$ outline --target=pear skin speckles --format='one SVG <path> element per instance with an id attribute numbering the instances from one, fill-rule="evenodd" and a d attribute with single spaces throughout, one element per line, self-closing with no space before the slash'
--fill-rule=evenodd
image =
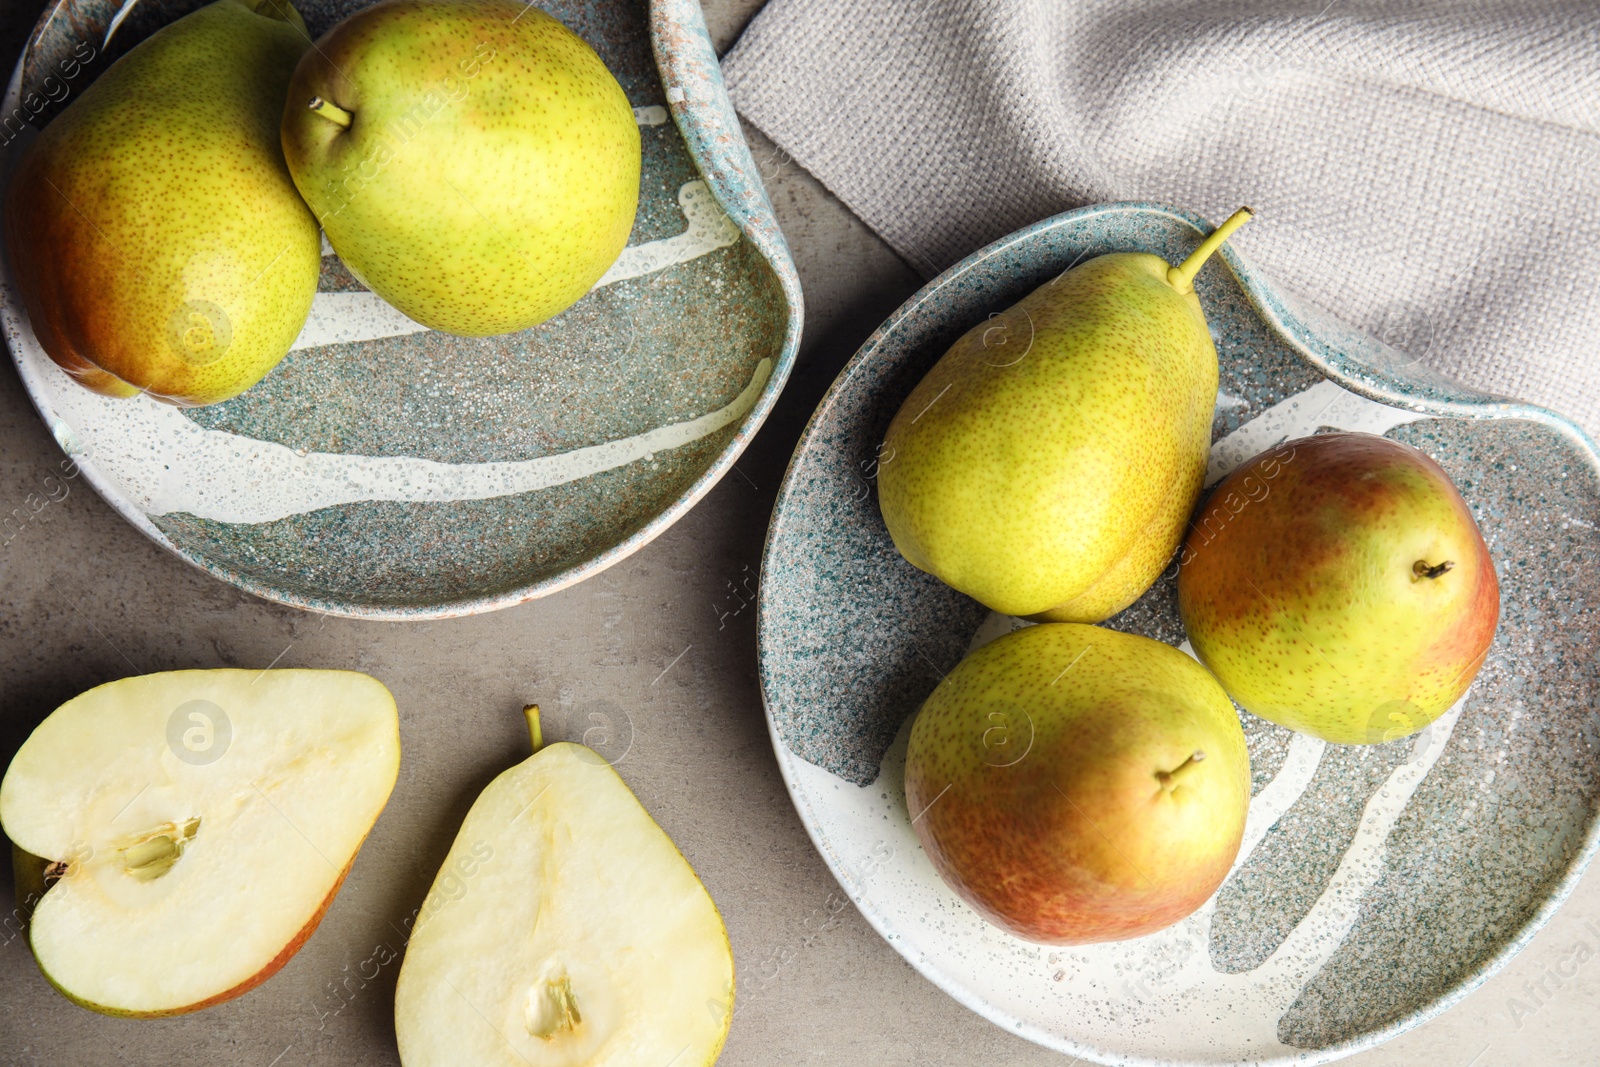
<path id="1" fill-rule="evenodd" d="M 50 123 L 26 151 L 6 197 L 5 216 L 14 274 L 34 332 L 47 354 L 86 387 L 117 397 L 142 392 L 186 405 L 225 400 L 254 384 L 282 359 L 307 319 L 322 260 L 316 223 L 289 178 L 278 141 L 277 118 L 292 69 L 309 42 L 302 25 L 258 13 L 240 0 L 219 0 L 158 31 L 116 62 Z"/>
<path id="2" fill-rule="evenodd" d="M 962 337 L 916 387 L 888 428 L 879 478 L 880 507 L 892 537 L 906 559 L 1001 613 L 1088 622 L 1107 618 L 1138 597 L 1169 561 L 1201 487 L 1209 451 L 1218 362 L 1197 298 L 1167 283 L 1168 263 L 1153 255 L 1120 253 L 1096 257 L 1068 271 Z"/>
<path id="3" fill-rule="evenodd" d="M 298 66 L 282 115 L 282 144 L 294 179 L 345 264 L 364 283 L 414 320 L 465 337 L 525 330 L 555 315 L 589 292 L 626 246 L 637 207 L 642 160 L 639 131 L 624 91 L 588 44 L 552 17 L 517 0 L 386 0 L 349 17 L 329 32 Z M 353 117 L 348 129 L 310 110 L 312 98 L 329 101 Z"/>
<path id="4" fill-rule="evenodd" d="M 969 655 L 928 697 L 911 729 L 905 774 L 908 814 L 928 856 L 949 884 L 988 919 L 1026 939 L 1049 943 L 1078 944 L 1140 936 L 1178 921 L 1205 901 L 1225 877 L 1240 845 L 1250 794 L 1249 759 L 1237 713 L 1216 680 L 1189 656 L 1157 641 L 1091 626 L 1046 623 L 1009 634 Z"/>
<path id="5" fill-rule="evenodd" d="M 1195 651 L 1243 707 L 1272 721 L 1340 744 L 1378 743 L 1417 732 L 1455 703 L 1470 685 L 1492 642 L 1499 615 L 1499 589 L 1492 561 L 1469 509 L 1444 471 L 1420 450 L 1371 434 L 1330 433 L 1287 443 L 1241 466 L 1219 485 L 1197 514 L 1182 554 L 1178 585 L 1179 608 Z M 1434 577 L 1418 576 L 1417 562 L 1452 565 Z"/>

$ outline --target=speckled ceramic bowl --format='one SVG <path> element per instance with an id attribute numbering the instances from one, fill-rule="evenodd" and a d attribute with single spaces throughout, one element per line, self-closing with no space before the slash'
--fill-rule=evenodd
<path id="1" fill-rule="evenodd" d="M 803 315 L 797 276 L 722 83 L 696 0 L 551 0 L 540 3 L 596 48 L 634 103 L 645 153 L 640 208 L 627 251 L 594 291 L 563 314 L 531 331 L 465 340 L 422 329 L 364 290 L 327 249 L 312 315 L 289 357 L 258 386 L 226 404 L 184 411 L 144 398 L 110 401 L 78 388 L 43 355 L 8 282 L 0 318 L 22 378 L 39 411 L 100 493 L 148 536 L 219 577 L 268 598 L 324 612 L 406 620 L 500 608 L 563 588 L 616 562 L 661 533 L 727 472 L 771 408 L 793 362 Z M 27 141 L 23 119 L 41 126 L 115 57 L 204 0 L 60 0 L 42 16 L 6 94 L 1 142 L 12 156 Z M 364 5 L 364 0 L 296 0 L 315 36 Z"/>
<path id="2" fill-rule="evenodd" d="M 1497 563 L 1504 603 L 1500 628 L 1482 675 L 1459 706 L 1417 737 L 1365 748 L 1327 745 L 1243 714 L 1255 779 L 1250 819 L 1239 863 L 1217 895 L 1189 920 L 1146 939 L 1057 950 L 1020 941 L 985 923 L 940 881 L 914 837 L 901 786 L 907 727 L 920 702 L 972 645 L 1014 626 L 900 559 L 881 520 L 873 487 L 876 447 L 905 396 L 957 336 L 1082 257 L 1114 250 L 1151 251 L 1177 263 L 1208 228 L 1195 216 L 1149 204 L 1118 204 L 1070 212 L 999 241 L 945 272 L 892 316 L 849 364 L 816 412 L 791 465 L 772 519 L 760 591 L 760 673 L 774 744 L 793 799 L 817 846 L 863 914 L 913 965 L 956 998 L 1010 1031 L 1088 1060 L 1110 1064 L 1322 1063 L 1376 1044 L 1444 1010 L 1508 961 L 1567 895 L 1595 849 L 1600 734 L 1596 607 L 1600 601 L 1600 463 L 1590 442 L 1569 422 L 1542 409 L 1476 393 L 1428 374 L 1412 358 L 1290 300 L 1225 250 L 1196 281 L 1222 359 L 1211 483 L 1261 448 L 1329 426 L 1384 433 L 1424 449 L 1444 466 L 1471 504 Z M 1171 574 L 1107 626 L 1182 643 Z"/>

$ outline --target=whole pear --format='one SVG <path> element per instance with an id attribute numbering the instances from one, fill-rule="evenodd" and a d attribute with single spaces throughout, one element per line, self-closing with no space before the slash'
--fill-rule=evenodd
<path id="1" fill-rule="evenodd" d="M 985 917 L 1020 937 L 1043 943 L 1079 944 L 1137 937 L 1178 922 L 1208 899 L 1227 875 L 1240 847 L 1250 798 L 1249 757 L 1237 713 L 1214 678 L 1187 655 L 1165 644 L 1135 635 L 1079 624 L 1044 624 L 1009 634 L 971 653 L 938 685 L 918 714 L 909 737 L 905 777 L 907 803 L 918 838 L 944 880 Z"/>
<path id="2" fill-rule="evenodd" d="M 228 399 L 253 385 L 285 356 L 308 316 L 321 266 L 317 224 L 290 181 L 277 136 L 277 120 L 290 75 L 311 40 L 298 13 L 284 0 L 217 0 L 156 32 L 117 61 L 46 127 L 24 152 L 5 199 L 5 228 L 16 284 L 38 341 L 55 362 L 93 391 L 119 397 L 145 393 L 174 403 L 205 404 Z"/>
<path id="3" fill-rule="evenodd" d="M 637 124 L 625 93 L 594 51 L 558 20 L 519 0 L 386 0 L 351 15 L 319 40 L 297 68 L 282 115 L 282 142 L 291 172 L 342 261 L 362 282 L 412 319 L 435 329 L 466 336 L 501 334 L 531 327 L 557 314 L 587 293 L 619 256 L 631 231 L 639 193 L 641 149 Z"/>
<path id="4" fill-rule="evenodd" d="M 1287 443 L 1242 465 L 1223 481 L 1196 517 L 1180 558 L 1177 601 L 1192 647 L 1238 703 L 1252 713 L 1295 730 L 1342 744 L 1377 743 L 1416 733 L 1448 709 L 1466 692 L 1490 648 L 1499 615 L 1499 585 L 1492 560 L 1470 510 L 1445 472 L 1421 450 L 1373 434 L 1327 433 Z"/>
<path id="5" fill-rule="evenodd" d="M 1177 268 L 1151 253 L 1108 253 L 1074 267 L 960 338 L 916 387 L 891 422 L 879 460 L 879 506 L 894 543 L 908 561 L 1001 613 L 1056 621 L 1097 623 L 1129 605 L 1154 581 L 1174 553 L 1201 488 L 1208 457 L 1218 377 L 1217 356 L 1191 280 L 1228 235 L 1252 216 L 1246 208 L 1235 214 Z"/>

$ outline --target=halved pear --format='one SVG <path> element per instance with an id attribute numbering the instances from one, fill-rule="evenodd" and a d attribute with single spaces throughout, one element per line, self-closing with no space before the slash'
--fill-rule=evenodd
<path id="1" fill-rule="evenodd" d="M 20 749 L 0 785 L 0 823 L 16 848 L 19 903 L 33 906 L 28 936 L 39 967 L 51 984 L 76 1003 L 110 1015 L 171 1016 L 220 1003 L 255 987 L 281 968 L 317 927 L 393 788 L 399 764 L 398 718 L 393 697 L 380 681 L 356 672 L 312 670 L 169 671 L 107 683 L 68 701 L 42 722 Z"/>
<path id="2" fill-rule="evenodd" d="M 528 709 L 536 754 L 493 780 L 471 808 L 415 923 L 397 986 L 395 1013 L 400 1056 L 405 1067 L 699 1067 L 715 1062 L 732 1021 L 734 971 L 731 950 L 719 912 L 692 868 L 611 767 L 591 749 L 565 742 L 541 749 L 536 707 Z"/>

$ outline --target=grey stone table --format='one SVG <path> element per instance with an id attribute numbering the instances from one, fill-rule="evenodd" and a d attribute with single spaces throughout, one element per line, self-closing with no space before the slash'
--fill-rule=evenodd
<path id="1" fill-rule="evenodd" d="M 768 514 L 787 459 L 810 410 L 859 343 L 921 280 L 851 214 L 756 131 L 748 131 L 805 282 L 809 319 L 799 364 L 774 414 L 738 467 L 691 514 L 642 552 L 590 581 L 539 602 L 482 617 L 412 626 L 317 617 L 254 599 L 199 573 L 147 541 L 81 484 L 43 510 L 0 551 L 0 765 L 53 707 L 87 687 L 128 674 L 178 668 L 294 666 L 363 669 L 394 690 L 401 710 L 405 760 L 394 796 L 320 931 L 277 977 L 239 1001 L 164 1022 L 113 1020 L 74 1007 L 48 987 L 10 923 L 0 927 L 0 1066 L 23 1067 L 130 1064 L 170 1067 L 359 1067 L 397 1064 L 390 1011 L 397 966 L 373 964 L 418 905 L 470 802 L 492 777 L 527 751 L 519 707 L 536 700 L 572 724 L 598 706 L 631 721 L 632 743 L 618 769 L 702 875 L 728 923 L 744 999 L 721 1062 L 728 1067 L 816 1064 L 1070 1064 L 991 1025 L 924 981 L 846 904 L 791 808 L 770 749 L 757 686 L 752 612 L 721 618 L 727 587 L 757 568 Z M 1551 925 L 1501 975 L 1445 1016 L 1350 1064 L 1459 1067 L 1600 1065 L 1600 875 L 1591 875 Z M 0 514 L 24 505 L 61 458 L 8 365 L 0 371 Z M 8 72 L 40 8 L 39 0 L 0 0 L 0 60 Z M 707 14 L 720 47 L 732 42 L 760 0 L 707 0 Z M 0 866 L 0 910 L 12 911 L 9 871 Z"/>

